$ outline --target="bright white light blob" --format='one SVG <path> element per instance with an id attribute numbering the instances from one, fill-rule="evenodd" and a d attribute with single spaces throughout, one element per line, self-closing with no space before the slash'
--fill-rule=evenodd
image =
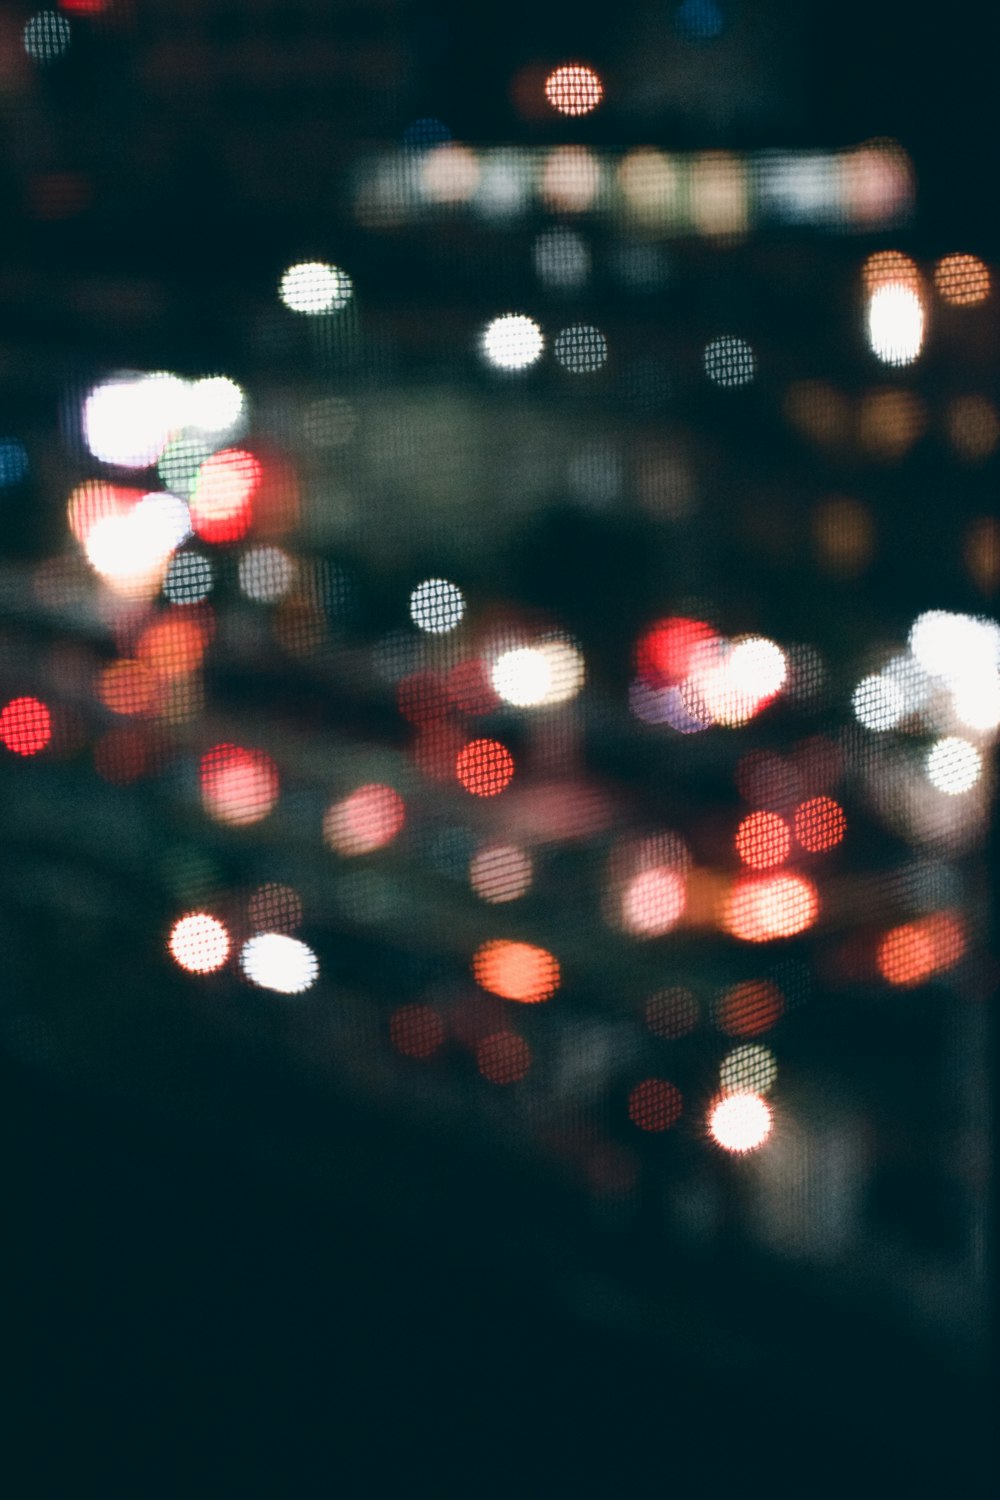
<path id="1" fill-rule="evenodd" d="M 691 671 L 682 691 L 685 703 L 694 720 L 706 717 L 718 724 L 733 726 L 745 723 L 778 694 L 786 681 L 789 666 L 785 653 L 777 643 L 761 636 L 747 636 L 730 643 L 718 639 L 708 642 L 693 653 Z"/>
<path id="2" fill-rule="evenodd" d="M 144 469 L 156 463 L 171 437 L 186 424 L 190 398 L 187 383 L 175 375 L 159 373 L 110 381 L 96 386 L 85 399 L 83 411 L 83 436 L 90 453 L 102 462 L 125 468 Z"/>
<path id="3" fill-rule="evenodd" d="M 900 283 L 890 283 L 875 288 L 870 295 L 867 313 L 867 336 L 872 353 L 883 363 L 895 366 L 903 366 L 913 363 L 921 353 L 924 337 L 925 315 L 919 294 L 910 287 Z"/>
<path id="4" fill-rule="evenodd" d="M 975 732 L 988 733 L 1000 727 L 1000 679 L 994 669 L 991 673 L 960 680 L 953 686 L 952 699 L 954 713 L 960 724 Z"/>
<path id="5" fill-rule="evenodd" d="M 580 691 L 585 678 L 585 664 L 582 654 L 576 646 L 564 639 L 554 639 L 531 646 L 511 649 L 498 656 L 491 669 L 491 682 L 498 696 L 507 703 L 519 707 L 547 706 L 568 701 Z"/>
<path id="6" fill-rule="evenodd" d="M 54 11 L 40 11 L 29 19 L 22 30 L 22 40 L 25 52 L 36 62 L 47 63 L 63 55 L 69 48 L 72 37 L 71 27 L 67 19 Z"/>
<path id="7" fill-rule="evenodd" d="M 221 438 L 230 438 L 241 426 L 245 415 L 246 399 L 242 386 L 228 377 L 220 375 L 201 378 L 191 383 L 188 389 L 187 425 L 202 432 Z"/>
<path id="8" fill-rule="evenodd" d="M 725 1056 L 720 1067 L 720 1086 L 727 1094 L 751 1092 L 757 1094 L 767 1094 L 777 1081 L 777 1063 L 772 1051 L 762 1044 L 752 1043 L 736 1047 Z"/>
<path id="9" fill-rule="evenodd" d="M 895 727 L 907 713 L 906 696 L 902 686 L 895 678 L 878 673 L 865 677 L 857 686 L 852 697 L 852 709 L 859 723 L 872 731 L 884 731 Z"/>
<path id="10" fill-rule="evenodd" d="M 752 346 L 744 339 L 729 335 L 723 335 L 709 342 L 703 353 L 703 362 L 706 375 L 715 384 L 721 387 L 734 388 L 750 384 L 754 379 L 757 361 Z"/>
<path id="11" fill-rule="evenodd" d="M 925 763 L 927 777 L 937 789 L 949 795 L 960 795 L 970 790 L 979 779 L 982 772 L 982 758 L 980 752 L 968 741 L 957 736 L 947 736 L 938 740 L 928 752 Z"/>
<path id="12" fill-rule="evenodd" d="M 295 564 L 285 551 L 275 546 L 263 545 L 248 549 L 240 559 L 238 570 L 240 588 L 249 599 L 259 603 L 273 603 L 284 597 L 292 586 L 295 576 Z"/>
<path id="13" fill-rule="evenodd" d="M 183 501 L 169 494 L 149 494 L 127 511 L 103 517 L 91 527 L 85 542 L 86 557 L 97 574 L 116 591 L 126 593 L 147 588 L 152 583 L 159 584 L 167 564 L 174 551 L 191 533 L 189 512 Z"/>
<path id="14" fill-rule="evenodd" d="M 720 1147 L 735 1154 L 742 1154 L 756 1149 L 764 1144 L 771 1132 L 773 1119 L 770 1107 L 758 1094 L 750 1092 L 738 1092 L 725 1095 L 713 1106 L 709 1118 L 709 1133 Z"/>
<path id="15" fill-rule="evenodd" d="M 196 551 L 178 553 L 170 561 L 163 587 L 164 594 L 171 603 L 180 605 L 196 603 L 205 599 L 211 591 L 214 581 L 212 565 L 207 557 Z"/>
<path id="16" fill-rule="evenodd" d="M 256 986 L 284 994 L 302 993 L 314 984 L 318 975 L 318 961 L 312 949 L 302 941 L 283 934 L 270 932 L 256 935 L 244 944 L 240 954 L 240 966 L 247 978 Z"/>
<path id="17" fill-rule="evenodd" d="M 225 925 L 215 917 L 203 912 L 196 912 L 180 918 L 172 927 L 168 941 L 169 951 L 180 967 L 191 973 L 211 973 L 222 967 L 229 954 L 229 936 Z"/>
<path id="18" fill-rule="evenodd" d="M 353 296 L 353 284 L 349 275 L 340 268 L 324 262 L 310 261 L 293 264 L 285 270 L 279 283 L 279 298 L 289 310 L 306 315 L 319 315 L 342 310 Z"/>
<path id="19" fill-rule="evenodd" d="M 409 605 L 411 618 L 419 629 L 432 634 L 445 634 L 456 628 L 464 616 L 466 604 L 462 590 L 451 581 L 439 578 L 432 578 L 423 581 L 414 588 L 410 595 Z"/>
<path id="20" fill-rule="evenodd" d="M 481 335 L 481 351 L 486 362 L 497 369 L 510 370 L 519 370 L 527 368 L 537 362 L 543 352 L 544 338 L 540 326 L 529 316 L 518 314 L 504 314 L 490 321 Z"/>
<path id="21" fill-rule="evenodd" d="M 993 620 L 941 610 L 931 610 L 923 613 L 916 619 L 909 633 L 909 645 L 914 656 L 927 673 L 948 680 L 967 676 L 971 670 L 990 672 L 1000 663 L 1000 627 Z"/>

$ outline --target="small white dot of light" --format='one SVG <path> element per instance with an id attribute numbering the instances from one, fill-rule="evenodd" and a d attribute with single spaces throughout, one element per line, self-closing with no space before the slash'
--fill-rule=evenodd
<path id="1" fill-rule="evenodd" d="M 990 675 L 984 674 L 962 679 L 952 689 L 952 699 L 955 716 L 964 727 L 982 733 L 988 733 L 1000 727 L 1000 679 L 994 669 Z"/>
<path id="2" fill-rule="evenodd" d="M 240 559 L 238 570 L 240 587 L 247 597 L 258 603 L 272 603 L 284 597 L 292 586 L 295 574 L 295 566 L 288 554 L 276 546 L 265 545 L 248 549 Z"/>
<path id="3" fill-rule="evenodd" d="M 411 593 L 409 603 L 411 619 L 419 629 L 432 634 L 443 634 L 454 630 L 462 620 L 466 606 L 464 596 L 458 586 L 448 580 L 437 578 L 423 580 Z"/>
<path id="4" fill-rule="evenodd" d="M 979 779 L 982 771 L 982 758 L 979 751 L 968 740 L 955 736 L 946 736 L 935 743 L 927 753 L 925 765 L 928 778 L 937 789 L 949 795 L 960 795 L 970 790 Z"/>
<path id="5" fill-rule="evenodd" d="M 302 993 L 314 984 L 318 975 L 318 961 L 312 949 L 302 941 L 280 933 L 263 933 L 255 936 L 244 944 L 240 954 L 240 966 L 247 978 L 256 986 L 284 994 Z"/>
<path id="6" fill-rule="evenodd" d="M 773 1120 L 771 1111 L 766 1102 L 754 1092 L 729 1093 L 716 1103 L 711 1112 L 709 1122 L 709 1132 L 719 1146 L 729 1151 L 741 1154 L 758 1148 L 766 1141 L 771 1132 Z"/>
<path id="7" fill-rule="evenodd" d="M 585 665 L 582 655 L 574 645 L 564 640 L 551 640 L 529 647 L 518 647 L 502 653 L 495 661 L 491 670 L 492 685 L 500 698 L 513 706 L 526 707 L 550 705 L 567 701 L 579 692 L 585 677 Z"/>
<path id="8" fill-rule="evenodd" d="M 775 1084 L 777 1077 L 777 1062 L 769 1047 L 759 1044 L 745 1044 L 737 1047 L 727 1054 L 720 1065 L 720 1087 L 727 1093 L 751 1092 L 765 1095 Z"/>
<path id="9" fill-rule="evenodd" d="M 226 376 L 210 376 L 193 381 L 189 388 L 188 425 L 203 432 L 212 434 L 219 438 L 231 436 L 241 427 L 245 413 L 245 393 L 238 383 Z"/>
<path id="10" fill-rule="evenodd" d="M 756 357 L 751 345 L 744 339 L 729 335 L 723 335 L 709 342 L 704 351 L 703 358 L 704 369 L 709 379 L 717 385 L 730 388 L 743 386 L 753 382 L 756 370 Z"/>
<path id="11" fill-rule="evenodd" d="M 481 350 L 486 362 L 498 369 L 511 370 L 525 369 L 538 361 L 544 348 L 544 339 L 541 328 L 531 317 L 519 314 L 504 314 L 490 321 L 481 335 Z"/>
<path id="12" fill-rule="evenodd" d="M 924 336 L 924 311 L 919 295 L 911 288 L 901 284 L 891 283 L 875 288 L 870 297 L 867 314 L 867 334 L 872 353 L 883 363 L 895 366 L 903 366 L 914 362 L 920 353 Z"/>
<path id="13" fill-rule="evenodd" d="M 319 315 L 343 309 L 353 296 L 353 284 L 349 275 L 342 269 L 324 262 L 311 261 L 293 264 L 284 271 L 279 286 L 279 298 L 289 310 L 306 315 Z"/>
<path id="14" fill-rule="evenodd" d="M 569 290 L 579 289 L 586 283 L 591 271 L 591 256 L 588 246 L 581 235 L 563 226 L 544 230 L 535 240 L 532 253 L 535 271 L 540 280 L 548 286 Z"/>
<path id="15" fill-rule="evenodd" d="M 188 397 L 188 385 L 178 377 L 167 374 L 153 374 L 130 379 L 109 381 L 95 387 L 85 399 L 83 411 L 83 433 L 88 449 L 95 458 L 120 467 L 142 469 L 156 463 L 171 437 L 183 425 Z"/>
<path id="16" fill-rule="evenodd" d="M 779 692 L 787 677 L 787 660 L 781 647 L 764 637 L 745 637 L 718 653 L 709 648 L 691 672 L 690 685 L 716 723 L 738 725 L 751 718 L 761 705 Z"/>
<path id="17" fill-rule="evenodd" d="M 207 597 L 213 586 L 213 570 L 210 560 L 198 551 L 177 553 L 170 561 L 163 587 L 164 596 L 172 603 L 180 605 L 199 602 Z"/>
<path id="18" fill-rule="evenodd" d="M 563 329 L 557 336 L 554 343 L 554 352 L 557 360 L 568 372 L 576 374 L 591 373 L 601 368 L 607 362 L 608 346 L 604 334 L 594 326 L 585 324 L 576 324 Z"/>
<path id="19" fill-rule="evenodd" d="M 201 465 L 214 451 L 205 440 L 184 434 L 167 443 L 157 463 L 157 472 L 163 484 L 172 492 L 188 499 L 194 490 Z"/>
<path id="20" fill-rule="evenodd" d="M 894 728 L 906 714 L 906 699 L 898 683 L 880 673 L 866 676 L 857 686 L 852 696 L 852 709 L 859 723 L 870 730 L 882 731 Z"/>
<path id="21" fill-rule="evenodd" d="M 909 633 L 909 645 L 914 656 L 923 668 L 932 675 L 948 680 L 975 670 L 991 670 L 1000 660 L 1000 626 L 993 620 L 940 610 L 931 610 L 923 613 L 916 619 Z"/>
<path id="22" fill-rule="evenodd" d="M 22 39 L 25 52 L 36 62 L 47 63 L 63 55 L 69 47 L 72 37 L 71 27 L 67 19 L 54 11 L 41 11 L 29 19 L 23 29 Z"/>

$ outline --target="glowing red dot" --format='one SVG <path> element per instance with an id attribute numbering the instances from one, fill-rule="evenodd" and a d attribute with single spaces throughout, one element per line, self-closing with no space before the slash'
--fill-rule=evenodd
<path id="1" fill-rule="evenodd" d="M 455 765 L 458 780 L 471 794 L 482 797 L 490 797 L 500 794 L 512 779 L 515 767 L 514 759 L 510 752 L 500 741 L 484 738 L 471 741 L 458 754 Z"/>
<path id="2" fill-rule="evenodd" d="M 759 979 L 745 981 L 734 986 L 721 996 L 716 1006 L 715 1017 L 719 1029 L 731 1036 L 750 1037 L 760 1035 L 769 1030 L 780 1020 L 784 1010 L 784 998 L 779 988 L 771 981 Z"/>
<path id="3" fill-rule="evenodd" d="M 253 500 L 263 478 L 263 469 L 258 459 L 251 453 L 237 449 L 227 449 L 212 455 L 201 466 L 190 502 L 191 523 L 197 534 L 208 543 L 224 543 L 238 540 L 246 534 L 251 524 Z"/>
<path id="4" fill-rule="evenodd" d="M 649 1078 L 634 1086 L 628 1097 L 628 1116 L 638 1128 L 648 1132 L 662 1132 L 674 1125 L 682 1113 L 682 1095 L 673 1083 L 659 1078 Z"/>
<path id="5" fill-rule="evenodd" d="M 744 863 L 755 869 L 768 869 L 782 864 L 788 856 L 791 843 L 790 831 L 784 819 L 774 812 L 757 811 L 744 818 L 738 828 L 735 840 L 737 852 Z"/>
<path id="6" fill-rule="evenodd" d="M 847 823 L 845 813 L 838 802 L 828 796 L 819 796 L 810 799 L 800 805 L 795 814 L 795 833 L 800 844 L 810 852 L 822 852 L 834 847 L 844 839 Z"/>
<path id="7" fill-rule="evenodd" d="M 0 742 L 13 753 L 26 757 L 38 754 L 50 743 L 52 736 L 52 723 L 50 711 L 42 701 L 25 695 L 11 700 L 0 713 Z"/>
<path id="8" fill-rule="evenodd" d="M 390 786 L 374 783 L 362 786 L 329 808 L 324 818 L 323 830 L 326 843 L 341 855 L 351 856 L 365 854 L 385 847 L 397 836 L 405 822 L 405 804 L 403 798 Z"/>
<path id="9" fill-rule="evenodd" d="M 752 877 L 737 880 L 731 889 L 724 914 L 724 927 L 733 936 L 744 941 L 761 942 L 790 937 L 808 928 L 815 922 L 819 907 L 818 895 L 815 887 L 806 877 L 790 874 L 781 874 L 767 877 Z"/>
<path id="10" fill-rule="evenodd" d="M 693 657 L 699 648 L 715 639 L 715 633 L 709 625 L 703 622 L 682 617 L 673 617 L 656 622 L 639 639 L 636 652 L 638 673 L 651 687 L 662 688 L 677 684 L 687 677 L 691 669 Z"/>
<path id="11" fill-rule="evenodd" d="M 527 943 L 495 940 L 483 944 L 474 955 L 473 970 L 477 982 L 485 989 L 506 999 L 526 1003 L 538 1003 L 547 1000 L 559 986 L 561 977 L 558 961 L 548 950 Z"/>
<path id="12" fill-rule="evenodd" d="M 428 1058 L 439 1050 L 445 1040 L 445 1029 L 440 1015 L 430 1006 L 423 1004 L 409 1004 L 397 1008 L 390 1017 L 390 1038 L 396 1050 L 409 1057 L 421 1059 Z"/>
<path id="13" fill-rule="evenodd" d="M 509 1085 L 522 1079 L 529 1070 L 532 1062 L 532 1052 L 527 1042 L 515 1033 L 505 1030 L 488 1035 L 478 1043 L 475 1050 L 477 1066 L 482 1076 L 496 1085 Z"/>
<path id="14" fill-rule="evenodd" d="M 258 822 L 270 813 L 279 797 L 279 778 L 276 764 L 262 751 L 248 749 L 231 744 L 222 744 L 214 747 L 201 758 L 200 779 L 203 804 L 207 812 L 221 822 L 239 826 Z"/>

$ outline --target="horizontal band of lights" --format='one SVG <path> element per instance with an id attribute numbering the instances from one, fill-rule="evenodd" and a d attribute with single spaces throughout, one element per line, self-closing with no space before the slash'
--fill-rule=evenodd
<path id="1" fill-rule="evenodd" d="M 363 161 L 355 177 L 354 211 L 361 224 L 378 229 L 465 211 L 494 230 L 518 223 L 530 215 L 589 216 L 605 219 L 617 230 L 655 236 L 733 238 L 770 226 L 796 226 L 865 233 L 901 225 L 909 219 L 914 201 L 913 171 L 907 155 L 895 141 L 881 140 L 838 151 L 669 152 L 647 145 L 624 150 L 567 144 L 550 147 L 505 147 L 481 149 L 449 140 L 423 149 L 395 150 Z M 965 288 L 957 267 L 952 280 Z"/>

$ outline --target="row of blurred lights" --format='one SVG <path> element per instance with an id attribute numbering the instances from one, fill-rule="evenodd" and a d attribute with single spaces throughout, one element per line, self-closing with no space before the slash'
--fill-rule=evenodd
<path id="1" fill-rule="evenodd" d="M 862 278 L 866 299 L 866 327 L 871 350 L 880 361 L 890 365 L 903 366 L 913 363 L 921 353 L 925 337 L 926 295 L 921 274 L 915 262 L 901 251 L 888 250 L 871 254 L 862 265 Z M 991 293 L 991 279 L 988 266 L 976 256 L 965 253 L 952 253 L 939 259 L 934 267 L 933 286 L 941 301 L 953 307 L 969 307 L 984 303 Z"/>
<path id="2" fill-rule="evenodd" d="M 389 152 L 364 164 L 359 171 L 355 200 L 357 218 L 374 229 L 465 207 L 490 224 L 514 222 L 538 210 L 562 214 L 596 213 L 649 234 L 695 235 L 725 239 L 740 237 L 765 224 L 817 225 L 869 231 L 905 222 L 913 202 L 913 170 L 905 153 L 894 141 L 875 141 L 843 152 L 788 151 L 669 153 L 648 145 L 621 152 L 572 144 L 543 148 L 516 147 L 483 149 L 448 141 L 420 150 Z"/>

